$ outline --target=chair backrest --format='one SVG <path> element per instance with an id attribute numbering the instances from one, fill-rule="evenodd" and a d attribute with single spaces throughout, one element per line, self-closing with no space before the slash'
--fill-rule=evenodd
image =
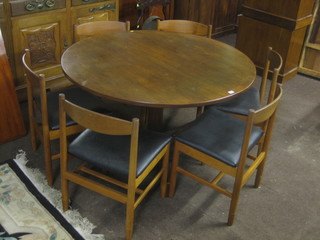
<path id="1" fill-rule="evenodd" d="M 83 127 L 99 133 L 111 135 L 131 135 L 130 158 L 130 164 L 136 166 L 138 146 L 139 119 L 135 118 L 131 121 L 129 121 L 110 116 L 92 111 L 81 107 L 65 99 L 65 95 L 60 93 L 59 98 L 59 122 L 61 134 L 60 133 L 61 149 L 61 153 L 66 154 L 66 138 L 67 134 L 66 125 L 66 116 L 68 116 L 72 119 L 78 124 Z"/>
<path id="2" fill-rule="evenodd" d="M 48 119 L 47 98 L 46 91 L 47 91 L 45 75 L 43 74 L 36 74 L 30 67 L 30 53 L 29 49 L 26 49 L 25 52 L 22 57 L 22 61 L 25 74 L 26 81 L 27 87 L 28 109 L 29 109 L 29 117 L 33 117 L 35 113 L 34 106 L 34 99 L 38 97 L 40 98 L 40 104 L 39 108 L 41 111 L 41 117 L 43 128 L 44 130 L 48 125 Z"/>
<path id="3" fill-rule="evenodd" d="M 269 103 L 274 99 L 276 87 L 280 69 L 281 69 L 283 61 L 281 55 L 270 47 L 268 47 L 266 62 L 265 63 L 261 81 L 259 93 L 260 93 L 260 102 L 262 106 L 265 96 L 266 85 L 269 73 L 269 71 L 272 71 L 271 84 L 270 83 L 269 93 L 267 101 L 267 103 Z"/>
<path id="4" fill-rule="evenodd" d="M 273 128 L 275 120 L 275 117 L 279 102 L 282 95 L 282 89 L 281 84 L 277 84 L 275 92 L 275 98 L 269 103 L 267 105 L 256 111 L 250 109 L 248 116 L 246 119 L 246 126 L 240 159 L 239 168 L 244 168 L 248 153 L 248 148 L 252 129 L 255 125 L 263 129 L 264 134 L 262 138 L 263 139 L 259 154 L 262 153 L 266 155 L 269 147 Z"/>
<path id="5" fill-rule="evenodd" d="M 205 36 L 209 38 L 211 38 L 212 29 L 212 25 L 207 25 L 200 23 L 192 21 L 186 20 L 162 20 L 164 21 L 157 20 L 157 30 L 159 31 L 163 31 L 181 33 L 192 34 L 201 36 Z"/>
<path id="6" fill-rule="evenodd" d="M 119 31 L 130 31 L 130 22 L 128 21 L 124 22 L 116 21 L 91 21 L 93 22 L 89 22 L 77 25 L 74 25 L 74 42 L 76 42 L 84 38 L 96 35 L 102 35 L 108 32 Z"/>

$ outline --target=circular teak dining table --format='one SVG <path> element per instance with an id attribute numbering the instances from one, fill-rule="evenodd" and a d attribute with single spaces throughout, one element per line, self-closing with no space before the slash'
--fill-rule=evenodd
<path id="1" fill-rule="evenodd" d="M 128 104 L 146 107 L 148 114 L 148 127 L 155 129 L 161 129 L 163 108 L 204 106 L 224 101 L 233 97 L 248 89 L 256 78 L 256 67 L 247 56 L 233 47 L 215 40 L 195 35 L 167 32 L 138 30 L 129 32 L 118 32 L 86 38 L 74 44 L 63 53 L 61 61 L 62 69 L 69 80 L 83 89 L 107 99 Z"/>

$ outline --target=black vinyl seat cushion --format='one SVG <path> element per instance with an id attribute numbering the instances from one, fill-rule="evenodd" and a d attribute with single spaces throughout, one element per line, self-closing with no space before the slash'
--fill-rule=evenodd
<path id="1" fill-rule="evenodd" d="M 233 167 L 237 167 L 239 162 L 246 123 L 242 120 L 215 109 L 208 109 L 198 118 L 184 129 L 175 135 L 175 139 L 198 150 L 223 162 Z M 253 127 L 249 145 L 249 151 L 256 145 L 263 134 L 262 128 Z"/>
<path id="2" fill-rule="evenodd" d="M 247 114 L 248 116 L 248 111 L 249 109 L 258 110 L 260 107 L 260 96 L 259 91 L 256 87 L 251 87 L 251 88 L 232 99 L 224 102 L 212 105 L 209 106 L 204 109 L 206 110 L 211 108 L 215 108 L 225 112 L 237 114 L 246 116 Z"/>
<path id="3" fill-rule="evenodd" d="M 98 133 L 88 129 L 87 129 L 79 135 L 68 147 L 68 152 L 74 156 L 106 171 L 113 177 L 124 182 L 128 180 L 129 167 L 130 143 L 131 137 L 127 135 L 123 136 L 115 136 Z M 172 137 L 161 133 L 145 130 L 140 130 L 138 147 L 137 174 L 138 177 L 146 168 L 157 154 L 171 141 Z"/>
<path id="4" fill-rule="evenodd" d="M 110 111 L 103 107 L 103 101 L 99 97 L 92 94 L 80 88 L 75 86 L 70 87 L 66 88 L 56 91 L 48 92 L 47 95 L 47 104 L 48 112 L 49 130 L 55 130 L 59 129 L 59 94 L 61 93 L 65 94 L 66 99 L 69 101 L 87 109 L 105 114 L 112 115 L 111 111 Z M 66 126 L 70 126 L 76 124 L 71 118 L 67 117 L 66 122 Z M 35 101 L 40 107 L 40 99 L 36 97 Z"/>

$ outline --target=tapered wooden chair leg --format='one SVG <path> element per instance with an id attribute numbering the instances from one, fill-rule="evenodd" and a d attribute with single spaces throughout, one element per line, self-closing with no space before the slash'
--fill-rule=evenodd
<path id="1" fill-rule="evenodd" d="M 134 210 L 135 212 L 134 203 L 134 196 L 132 197 L 128 196 L 128 200 L 126 214 L 126 240 L 131 240 L 132 238 L 133 233 L 134 219 Z"/>
<path id="2" fill-rule="evenodd" d="M 45 164 L 45 168 L 47 180 L 49 186 L 52 186 L 53 182 L 52 169 L 52 165 L 51 152 L 49 140 L 46 140 L 44 137 L 44 144 L 43 142 L 44 148 Z"/>
<path id="3" fill-rule="evenodd" d="M 234 220 L 236 212 L 239 199 L 241 187 L 241 182 L 239 179 L 238 182 L 236 182 L 234 187 L 230 204 L 229 214 L 228 219 L 228 224 L 229 226 L 233 225 Z"/>
<path id="4" fill-rule="evenodd" d="M 257 189 L 260 185 L 261 181 L 264 168 L 266 160 L 265 158 L 262 163 L 261 161 L 261 163 L 257 169 L 257 171 L 255 179 L 255 185 L 254 185 Z"/>
<path id="5" fill-rule="evenodd" d="M 69 206 L 69 198 L 68 185 L 68 181 L 63 178 L 61 180 L 61 187 L 62 197 L 62 201 L 63 211 L 64 211 L 68 210 Z"/>
<path id="6" fill-rule="evenodd" d="M 173 198 L 175 191 L 176 183 L 177 173 L 176 169 L 178 165 L 179 161 L 179 152 L 177 148 L 174 149 L 174 150 L 172 162 L 170 178 L 169 196 L 171 198 Z"/>
<path id="7" fill-rule="evenodd" d="M 37 139 L 36 132 L 35 128 L 34 123 L 30 122 L 30 128 L 31 142 L 33 151 L 36 151 L 37 147 Z"/>
<path id="8" fill-rule="evenodd" d="M 167 193 L 167 186 L 168 170 L 169 154 L 169 146 L 166 148 L 168 148 L 167 152 L 163 157 L 162 163 L 162 167 L 163 171 L 161 179 L 161 198 L 165 198 Z"/>

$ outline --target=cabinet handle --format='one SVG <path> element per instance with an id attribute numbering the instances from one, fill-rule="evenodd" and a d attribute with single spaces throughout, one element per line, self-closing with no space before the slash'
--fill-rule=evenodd
<path id="1" fill-rule="evenodd" d="M 25 8 L 27 11 L 31 11 L 35 10 L 36 6 L 35 4 L 29 3 L 25 6 Z"/>
<path id="2" fill-rule="evenodd" d="M 104 4 L 106 5 L 102 5 L 96 8 L 91 8 L 90 7 L 89 12 L 93 12 L 107 10 L 114 10 L 115 8 L 115 4 Z"/>
<path id="3" fill-rule="evenodd" d="M 55 0 L 47 0 L 45 3 L 48 8 L 51 8 L 55 6 Z"/>
<path id="4" fill-rule="evenodd" d="M 29 2 L 25 7 L 26 10 L 29 11 L 33 11 L 37 9 L 42 9 L 45 5 L 47 8 L 51 8 L 55 6 L 55 0 L 48 0 L 46 1 L 42 0 L 38 0 L 40 1 L 33 2 Z"/>

